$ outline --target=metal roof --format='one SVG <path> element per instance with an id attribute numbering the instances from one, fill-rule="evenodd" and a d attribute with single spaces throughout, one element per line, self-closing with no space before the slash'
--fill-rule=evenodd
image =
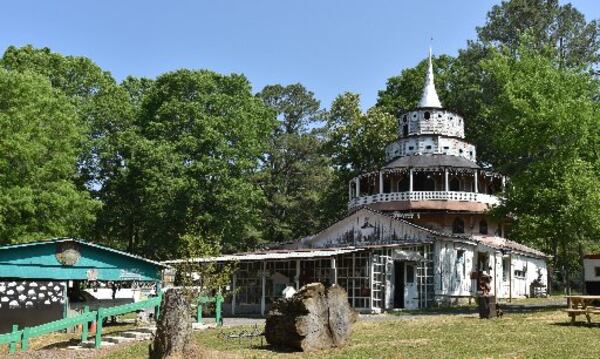
<path id="1" fill-rule="evenodd" d="M 259 252 L 241 253 L 228 255 L 224 255 L 217 257 L 206 257 L 186 259 L 181 259 L 164 261 L 165 264 L 196 263 L 219 262 L 251 261 L 262 260 L 296 259 L 317 258 L 331 257 L 338 255 L 366 250 L 363 248 L 347 247 L 345 248 L 334 248 L 312 249 L 280 250 L 263 251 Z"/>
<path id="2" fill-rule="evenodd" d="M 533 255 L 537 257 L 542 257 L 547 258 L 548 256 L 544 253 L 538 250 L 531 248 L 527 246 L 501 237 L 494 236 L 476 235 L 472 235 L 473 239 L 477 242 L 492 247 L 500 249 L 505 249 L 517 251 L 528 254 Z"/>
<path id="3" fill-rule="evenodd" d="M 431 155 L 414 155 L 399 157 L 389 162 L 384 168 L 385 169 L 408 167 L 415 168 L 426 168 L 431 167 L 435 168 L 446 167 L 467 168 L 472 169 L 480 169 L 481 167 L 474 162 L 462 157 L 449 155 L 437 154 Z"/>
<path id="4" fill-rule="evenodd" d="M 67 237 L 62 237 L 60 238 L 55 238 L 42 241 L 31 242 L 11 245 L 0 246 L 0 250 L 7 250 L 19 248 L 36 246 L 50 244 L 54 243 L 71 242 L 75 242 L 84 245 L 97 248 L 103 250 L 125 256 L 149 263 L 162 267 L 169 267 L 169 266 L 157 261 L 155 261 L 139 256 L 129 253 L 93 243 L 87 242 L 80 239 L 73 238 Z"/>

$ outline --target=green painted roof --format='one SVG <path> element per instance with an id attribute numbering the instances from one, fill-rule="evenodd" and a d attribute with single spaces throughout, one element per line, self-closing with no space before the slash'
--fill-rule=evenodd
<path id="1" fill-rule="evenodd" d="M 93 279 L 111 281 L 124 281 L 128 280 L 149 281 L 155 281 L 160 279 L 160 270 L 170 266 L 122 251 L 72 238 L 56 238 L 50 240 L 4 246 L 0 247 L 0 278 L 23 278 L 77 280 Z M 65 248 L 75 248 L 63 256 L 61 251 Z"/>

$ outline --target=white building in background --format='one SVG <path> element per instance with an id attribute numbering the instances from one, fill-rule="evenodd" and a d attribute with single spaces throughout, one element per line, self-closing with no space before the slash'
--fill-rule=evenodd
<path id="1" fill-rule="evenodd" d="M 379 312 L 398 308 L 415 309 L 441 304 L 451 304 L 477 295 L 479 278 L 483 275 L 491 276 L 491 294 L 501 298 L 528 297 L 532 282 L 547 284 L 546 254 L 503 237 L 505 223 L 488 216 L 489 208 L 500 203 L 498 195 L 504 187 L 506 177 L 477 165 L 475 147 L 464 140 L 464 121 L 460 115 L 443 108 L 436 91 L 430 54 L 424 90 L 418 107 L 398 116 L 398 139 L 386 147 L 387 164 L 378 171 L 363 174 L 351 180 L 348 186 L 348 216 L 320 232 L 293 243 L 256 252 L 192 259 L 201 262 L 239 262 L 231 284 L 231 295 L 224 308 L 232 314 L 265 313 L 274 300 L 283 296 L 282 290 L 291 285 L 298 288 L 305 284 L 318 281 L 328 284 L 336 283 L 346 289 L 352 306 L 364 312 Z"/>

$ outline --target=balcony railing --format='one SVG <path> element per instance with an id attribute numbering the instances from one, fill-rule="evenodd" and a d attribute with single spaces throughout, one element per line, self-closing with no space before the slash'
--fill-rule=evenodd
<path id="1" fill-rule="evenodd" d="M 382 193 L 366 196 L 356 197 L 350 200 L 348 204 L 348 208 L 376 203 L 411 201 L 446 201 L 469 202 L 474 202 L 486 204 L 493 206 L 500 204 L 500 200 L 497 196 L 482 193 L 455 191 L 413 191 L 411 192 L 402 192 Z"/>

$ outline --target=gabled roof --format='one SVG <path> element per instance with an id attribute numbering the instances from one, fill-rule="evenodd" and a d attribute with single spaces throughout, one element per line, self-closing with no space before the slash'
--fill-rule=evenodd
<path id="1" fill-rule="evenodd" d="M 92 247 L 124 256 L 132 258 L 152 264 L 161 267 L 168 268 L 169 266 L 162 263 L 129 253 L 93 243 L 87 242 L 80 239 L 73 238 L 67 237 L 62 237 L 58 238 L 55 238 L 42 241 L 31 242 L 11 245 L 0 246 L 0 251 L 21 248 L 59 243 L 68 242 L 74 242 L 86 246 Z"/>

